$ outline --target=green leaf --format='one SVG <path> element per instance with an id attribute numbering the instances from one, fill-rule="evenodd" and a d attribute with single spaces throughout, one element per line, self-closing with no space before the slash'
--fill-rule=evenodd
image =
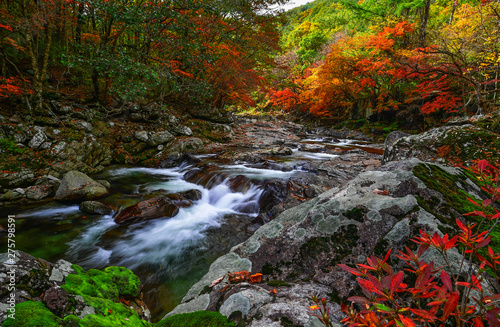
<path id="1" fill-rule="evenodd" d="M 394 312 L 394 310 L 382 304 L 378 303 L 374 304 L 374 305 L 379 311 L 390 312 Z"/>

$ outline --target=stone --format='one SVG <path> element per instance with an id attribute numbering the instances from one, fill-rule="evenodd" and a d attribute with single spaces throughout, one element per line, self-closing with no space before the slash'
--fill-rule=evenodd
<path id="1" fill-rule="evenodd" d="M 55 264 L 52 270 L 51 274 L 49 278 L 49 281 L 62 284 L 63 283 L 66 276 L 70 274 L 75 273 L 75 271 L 72 267 L 72 263 L 62 259 L 59 259 Z"/>
<path id="2" fill-rule="evenodd" d="M 73 123 L 73 127 L 79 130 L 83 130 L 83 131 L 91 133 L 93 131 L 93 127 L 90 123 L 83 120 L 78 120 Z"/>
<path id="3" fill-rule="evenodd" d="M 129 117 L 131 121 L 138 122 L 144 121 L 143 120 L 143 116 L 139 113 L 131 113 Z"/>
<path id="4" fill-rule="evenodd" d="M 37 201 L 50 197 L 54 195 L 54 185 L 36 185 L 34 186 L 28 187 L 26 190 L 26 198 L 30 200 Z"/>
<path id="5" fill-rule="evenodd" d="M 48 309 L 55 314 L 61 314 L 65 310 L 68 303 L 68 295 L 66 291 L 58 286 L 52 287 L 45 292 L 43 298 L 44 302 L 45 302 Z"/>
<path id="6" fill-rule="evenodd" d="M 95 181 L 108 189 L 112 188 L 111 187 L 111 185 L 108 181 L 104 180 L 103 180 L 99 179 L 101 180 L 97 180 Z M 104 168 L 103 166 L 101 170 L 105 169 Z"/>
<path id="7" fill-rule="evenodd" d="M 11 201 L 19 199 L 23 197 L 23 194 L 21 194 L 17 192 L 14 190 L 8 190 L 7 192 L 3 194 L 0 198 L 0 201 Z"/>
<path id="8" fill-rule="evenodd" d="M 149 139 L 147 142 L 149 146 L 155 147 L 161 144 L 165 144 L 174 139 L 173 135 L 167 131 L 163 131 L 161 132 L 157 132 L 150 135 Z"/>
<path id="9" fill-rule="evenodd" d="M 108 194 L 108 192 L 106 188 L 81 172 L 75 171 L 71 171 L 65 174 L 57 191 L 55 197 L 56 200 L 70 201 L 79 200 L 90 200 L 98 198 Z"/>
<path id="10" fill-rule="evenodd" d="M 45 133 L 41 131 L 37 132 L 28 144 L 29 147 L 35 149 L 39 147 L 46 141 L 47 141 L 47 137 Z"/>
<path id="11" fill-rule="evenodd" d="M 83 201 L 79 206 L 79 210 L 86 213 L 96 215 L 110 215 L 114 212 L 111 208 L 104 204 L 100 202 L 96 201 Z"/>
<path id="12" fill-rule="evenodd" d="M 148 133 L 147 131 L 139 131 L 134 133 L 134 137 L 138 140 L 146 143 L 149 140 Z"/>
<path id="13" fill-rule="evenodd" d="M 170 218 L 176 215 L 180 208 L 174 204 L 172 200 L 164 196 L 156 196 L 158 197 L 143 201 L 135 205 L 128 207 L 117 214 L 114 220 L 118 224 L 129 224 L 131 223 L 160 218 Z"/>

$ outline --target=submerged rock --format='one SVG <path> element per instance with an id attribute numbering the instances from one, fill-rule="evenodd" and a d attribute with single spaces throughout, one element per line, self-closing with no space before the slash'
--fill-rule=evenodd
<path id="1" fill-rule="evenodd" d="M 99 215 L 110 215 L 114 212 L 111 208 L 104 204 L 100 202 L 96 201 L 84 201 L 86 202 L 82 202 L 79 206 L 79 210 L 86 213 L 90 214 Z"/>
<path id="2" fill-rule="evenodd" d="M 135 205 L 129 207 L 118 213 L 114 220 L 118 224 L 126 224 L 159 218 L 170 218 L 178 214 L 179 208 L 172 200 L 164 196 L 156 196 L 158 197 L 143 201 Z"/>
<path id="3" fill-rule="evenodd" d="M 102 185 L 81 172 L 75 171 L 71 171 L 65 174 L 57 191 L 55 197 L 56 200 L 68 201 L 77 200 L 89 200 L 99 198 L 108 194 L 107 189 Z"/>

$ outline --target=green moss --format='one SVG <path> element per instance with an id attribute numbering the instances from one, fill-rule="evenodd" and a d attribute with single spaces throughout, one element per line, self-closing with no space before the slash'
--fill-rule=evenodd
<path id="1" fill-rule="evenodd" d="M 500 149 L 500 139 L 498 134 L 478 126 L 465 129 L 459 129 L 449 132 L 442 142 L 449 147 L 449 157 L 458 158 L 463 162 L 471 162 L 469 160 L 486 159 L 492 162 L 500 162 L 500 152 L 497 150 Z"/>
<path id="2" fill-rule="evenodd" d="M 342 214 L 349 219 L 355 220 L 359 222 L 364 222 L 364 215 L 368 210 L 365 208 L 355 208 L 351 210 L 344 213 Z"/>
<path id="3" fill-rule="evenodd" d="M 417 197 L 420 206 L 433 214 L 444 223 L 453 225 L 455 217 L 452 209 L 461 214 L 467 213 L 478 209 L 467 199 L 470 198 L 479 201 L 469 194 L 459 188 L 467 189 L 466 174 L 453 175 L 447 172 L 435 165 L 427 164 L 419 164 L 413 169 L 413 174 L 425 183 L 427 187 L 438 192 L 443 196 L 444 202 L 440 204 L 441 200 L 435 197 L 431 197 L 425 200 L 422 198 Z"/>
<path id="4" fill-rule="evenodd" d="M 218 312 L 204 311 L 198 311 L 196 312 L 179 314 L 168 317 L 162 320 L 153 326 L 158 327 L 204 327 L 208 326 L 213 327 L 234 327 L 235 323 L 229 322 L 227 318 Z"/>
<path id="5" fill-rule="evenodd" d="M 15 305 L 15 319 L 7 318 L 1 326 L 7 327 L 11 326 L 22 327 L 41 327 L 39 326 L 48 327 L 59 327 L 61 319 L 55 315 L 40 302 L 28 301 Z"/>
<path id="6" fill-rule="evenodd" d="M 271 275 L 275 273 L 280 274 L 281 272 L 281 270 L 279 268 L 275 267 L 272 265 L 268 263 L 266 263 L 262 268 L 262 274 L 267 275 Z"/>
<path id="7" fill-rule="evenodd" d="M 87 272 L 77 265 L 72 265 L 77 273 L 68 275 L 65 280 L 65 285 L 62 286 L 68 293 L 78 295 L 104 298 L 113 301 L 117 301 L 121 297 L 134 297 L 138 295 L 138 288 L 140 281 L 138 277 L 134 275 L 131 271 L 123 267 L 108 267 L 102 271 L 94 269 L 91 269 Z"/>
<path id="8" fill-rule="evenodd" d="M 282 280 L 276 280 L 274 281 L 268 281 L 267 284 L 272 287 L 291 286 L 290 284 Z"/>
<path id="9" fill-rule="evenodd" d="M 107 326 L 150 326 L 146 321 L 140 319 L 137 314 L 120 303 L 115 303 L 110 300 L 99 298 L 86 296 L 84 299 L 87 304 L 95 308 L 96 314 L 89 315 L 80 321 L 80 326 L 90 327 Z"/>
<path id="10" fill-rule="evenodd" d="M 292 321 L 286 317 L 282 317 L 280 320 L 282 326 L 285 327 L 302 327 L 301 325 L 297 325 L 292 322 L 294 321 Z"/>

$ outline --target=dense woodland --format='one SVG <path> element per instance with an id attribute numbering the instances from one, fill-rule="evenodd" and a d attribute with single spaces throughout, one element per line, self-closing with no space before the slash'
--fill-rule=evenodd
<path id="1" fill-rule="evenodd" d="M 487 0 L 444 1 L 440 0 L 317 0 L 283 14 L 276 9 L 287 0 L 204 1 L 188 0 L 155 1 L 105 0 L 78 1 L 74 0 L 4 0 L 0 2 L 1 76 L 0 96 L 4 106 L 15 106 L 28 111 L 43 111 L 44 100 L 60 96 L 110 107 L 129 102 L 163 101 L 179 107 L 208 104 L 224 110 L 233 105 L 244 109 L 252 106 L 267 110 L 283 110 L 296 116 L 322 117 L 340 121 L 347 119 L 362 119 L 376 114 L 377 119 L 407 120 L 424 115 L 441 121 L 453 114 L 489 113 L 500 103 L 498 91 L 500 55 L 500 16 L 499 1 Z"/>

